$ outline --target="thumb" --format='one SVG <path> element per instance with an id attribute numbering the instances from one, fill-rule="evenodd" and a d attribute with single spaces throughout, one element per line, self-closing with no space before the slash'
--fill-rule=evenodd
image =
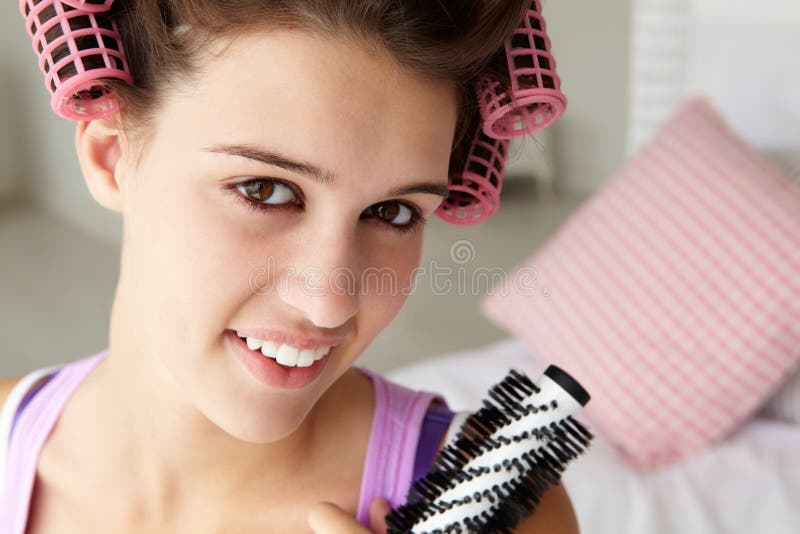
<path id="1" fill-rule="evenodd" d="M 369 512 L 370 520 L 370 524 L 374 533 L 377 534 L 385 534 L 387 530 L 386 516 L 391 512 L 391 507 L 385 498 L 379 497 L 372 501 Z"/>

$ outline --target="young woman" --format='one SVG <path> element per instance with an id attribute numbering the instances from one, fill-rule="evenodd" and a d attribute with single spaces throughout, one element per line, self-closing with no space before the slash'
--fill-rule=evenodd
<path id="1" fill-rule="evenodd" d="M 467 82 L 494 60 L 530 2 L 301 1 L 117 0 L 110 11 L 118 26 L 134 83 L 109 82 L 121 110 L 102 119 L 78 121 L 74 143 L 87 188 L 100 205 L 121 215 L 124 229 L 119 279 L 110 320 L 108 349 L 44 377 L 19 410 L 10 445 L 0 530 L 8 534 L 126 532 L 235 533 L 273 532 L 360 533 L 385 532 L 384 514 L 406 493 L 423 415 L 443 400 L 402 389 L 353 364 L 370 342 L 397 315 L 408 293 L 370 285 L 367 270 L 390 272 L 400 288 L 409 287 L 421 255 L 424 219 L 431 217 L 447 193 L 449 173 L 460 164 L 478 114 Z M 534 515 L 520 525 L 517 532 L 576 533 L 578 527 L 565 489 L 549 489 Z M 401 413 L 386 404 L 391 397 L 418 406 Z M 5 381 L 2 399 L 17 381 Z"/>

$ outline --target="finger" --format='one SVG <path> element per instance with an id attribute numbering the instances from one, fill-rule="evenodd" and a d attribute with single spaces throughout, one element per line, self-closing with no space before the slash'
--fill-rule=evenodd
<path id="1" fill-rule="evenodd" d="M 315 534 L 372 534 L 370 531 L 361 525 L 351 516 L 334 504 L 327 502 L 319 502 L 310 509 L 307 518 L 310 527 Z"/>
<path id="2" fill-rule="evenodd" d="M 386 516 L 391 512 L 391 508 L 386 499 L 379 497 L 372 501 L 369 514 L 370 516 L 370 523 L 374 534 L 386 534 L 387 529 Z"/>

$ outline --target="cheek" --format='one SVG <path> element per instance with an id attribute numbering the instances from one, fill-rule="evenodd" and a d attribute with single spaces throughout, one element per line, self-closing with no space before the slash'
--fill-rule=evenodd
<path id="1" fill-rule="evenodd" d="M 189 186 L 179 187 L 166 185 L 158 191 L 151 190 L 142 193 L 148 197 L 146 202 L 139 202 L 132 236 L 135 243 L 137 276 L 143 277 L 142 285 L 149 296 L 143 320 L 151 321 L 157 317 L 159 323 L 152 326 L 184 345 L 188 342 L 193 348 L 203 350 L 202 343 L 211 342 L 228 326 L 235 309 L 247 296 L 249 275 L 259 266 L 260 254 L 225 219 L 226 210 L 211 203 L 199 189 Z M 186 179 L 173 175 L 152 177 L 153 181 L 170 179 L 174 184 Z"/>
<path id="2" fill-rule="evenodd" d="M 384 246 L 370 257 L 369 267 L 361 274 L 362 285 L 361 289 L 362 299 L 360 310 L 362 321 L 369 321 L 371 330 L 381 330 L 397 315 L 408 297 L 415 289 L 414 281 L 416 272 L 421 257 L 422 241 L 420 236 L 400 246 L 388 248 Z"/>

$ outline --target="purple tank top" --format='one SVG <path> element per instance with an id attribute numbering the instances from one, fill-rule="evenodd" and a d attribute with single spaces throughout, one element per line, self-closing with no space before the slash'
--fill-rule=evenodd
<path id="1" fill-rule="evenodd" d="M 443 398 L 431 392 L 415 391 L 385 379 L 380 374 L 359 366 L 354 367 L 370 378 L 373 385 L 375 401 L 373 421 L 365 461 L 356 520 L 369 528 L 369 504 L 376 498 L 382 496 L 394 507 L 404 503 L 413 480 L 423 475 L 432 463 L 441 440 L 453 416 Z M 6 478 L 0 498 L 0 532 L 7 534 L 24 534 L 28 520 L 30 502 L 39 455 L 64 406 L 79 384 L 107 353 L 107 348 L 99 353 L 67 364 L 39 384 L 28 393 L 16 412 L 9 443 L 6 467 Z M 433 410 L 427 410 L 433 399 L 439 399 L 442 404 Z"/>
<path id="2" fill-rule="evenodd" d="M 357 366 L 355 367 L 372 379 L 375 399 L 375 410 L 362 481 L 357 518 L 360 523 L 370 529 L 369 506 L 376 497 L 385 497 L 393 509 L 405 502 L 412 483 L 416 478 L 427 471 L 435 456 L 441 439 L 449 423 L 453 416 L 442 397 L 430 392 L 412 390 L 388 380 L 372 370 Z M 435 399 L 442 401 L 442 410 L 428 411 L 429 404 Z"/>

